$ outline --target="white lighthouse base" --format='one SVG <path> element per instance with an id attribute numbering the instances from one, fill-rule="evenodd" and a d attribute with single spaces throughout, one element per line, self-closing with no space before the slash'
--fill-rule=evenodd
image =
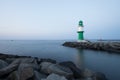
<path id="1" fill-rule="evenodd" d="M 90 42 L 87 40 L 79 40 L 76 42 L 81 42 L 85 43 L 86 42 Z"/>

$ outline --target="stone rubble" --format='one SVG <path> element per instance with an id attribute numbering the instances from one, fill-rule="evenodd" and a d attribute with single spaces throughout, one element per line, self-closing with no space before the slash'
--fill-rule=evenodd
<path id="1" fill-rule="evenodd" d="M 87 41 L 89 42 L 67 42 L 63 43 L 63 46 L 71 47 L 75 48 L 84 49 L 90 49 L 94 50 L 103 51 L 113 52 L 120 53 L 120 42 L 93 42 Z"/>
<path id="2" fill-rule="evenodd" d="M 70 61 L 62 62 L 59 63 L 54 60 L 50 59 L 43 59 L 31 57 L 23 56 L 25 57 L 14 56 L 2 54 L 0 54 L 0 80 L 107 80 L 104 74 L 99 72 L 95 72 L 88 69 L 79 69 L 74 63 Z"/>

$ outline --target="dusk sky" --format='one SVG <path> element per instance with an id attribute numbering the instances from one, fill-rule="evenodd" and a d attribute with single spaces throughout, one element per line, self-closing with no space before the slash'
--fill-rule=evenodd
<path id="1" fill-rule="evenodd" d="M 85 39 L 120 39 L 120 0 L 0 0 L 0 39 L 27 39 L 46 40 L 50 40 L 74 39 L 74 40 L 77 39 L 77 32 L 78 24 L 79 20 L 83 20 L 85 33 L 84 32 Z"/>

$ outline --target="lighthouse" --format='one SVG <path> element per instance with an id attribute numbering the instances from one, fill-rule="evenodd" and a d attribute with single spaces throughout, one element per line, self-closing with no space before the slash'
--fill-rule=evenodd
<path id="1" fill-rule="evenodd" d="M 83 22 L 84 21 L 80 20 L 78 26 L 78 32 L 77 30 L 78 36 L 78 42 L 86 42 L 84 39 L 84 34 L 83 36 L 84 30 L 83 29 L 84 27 Z"/>

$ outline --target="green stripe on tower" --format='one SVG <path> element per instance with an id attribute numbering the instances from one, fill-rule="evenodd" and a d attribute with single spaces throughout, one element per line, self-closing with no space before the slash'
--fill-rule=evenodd
<path id="1" fill-rule="evenodd" d="M 79 32 L 78 33 L 78 40 L 84 40 L 83 31 Z"/>

